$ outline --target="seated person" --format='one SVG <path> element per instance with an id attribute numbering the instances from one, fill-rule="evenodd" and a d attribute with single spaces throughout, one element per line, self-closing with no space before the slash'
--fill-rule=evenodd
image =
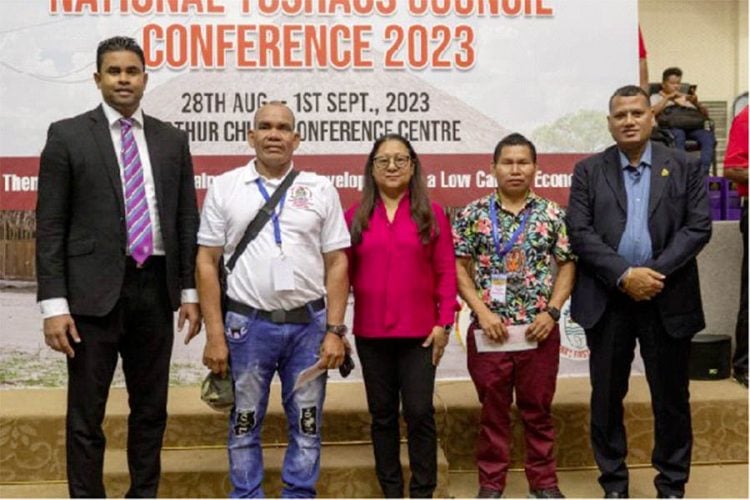
<path id="1" fill-rule="evenodd" d="M 690 139 L 698 142 L 700 146 L 700 162 L 706 174 L 711 166 L 714 148 L 716 140 L 713 131 L 704 128 L 704 121 L 708 119 L 708 108 L 697 99 L 694 85 L 685 93 L 680 91 L 682 75 L 682 69 L 675 67 L 671 67 L 664 70 L 662 78 L 661 89 L 657 94 L 651 95 L 651 104 L 659 126 L 667 129 L 674 135 L 676 148 L 684 150 L 686 140 Z M 681 126 L 675 126 L 682 122 Z M 679 113 L 680 118 L 676 118 Z"/>

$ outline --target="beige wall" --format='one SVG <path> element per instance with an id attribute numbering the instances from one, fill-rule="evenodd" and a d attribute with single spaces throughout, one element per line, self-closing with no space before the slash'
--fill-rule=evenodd
<path id="1" fill-rule="evenodd" d="M 685 81 L 698 84 L 697 92 L 701 100 L 725 100 L 730 106 L 736 95 L 748 90 L 748 0 L 639 0 L 639 20 L 648 53 L 649 81 L 660 81 L 663 69 L 672 65 L 683 68 Z"/>

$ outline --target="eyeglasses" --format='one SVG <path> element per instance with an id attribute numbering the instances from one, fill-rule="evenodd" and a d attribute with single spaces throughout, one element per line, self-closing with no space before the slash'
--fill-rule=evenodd
<path id="1" fill-rule="evenodd" d="M 399 154 L 391 157 L 387 156 L 378 156 L 373 159 L 373 164 L 376 168 L 380 170 L 384 170 L 388 168 L 392 161 L 397 169 L 401 169 L 405 168 L 410 164 L 411 158 L 409 155 L 403 155 Z"/>

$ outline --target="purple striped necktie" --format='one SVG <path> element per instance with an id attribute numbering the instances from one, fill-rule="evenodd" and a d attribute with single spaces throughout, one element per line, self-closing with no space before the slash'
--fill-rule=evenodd
<path id="1" fill-rule="evenodd" d="M 153 240 L 152 227 L 148 207 L 142 166 L 132 127 L 134 122 L 132 118 L 121 118 L 120 122 L 121 126 L 121 152 L 125 186 L 124 191 L 127 234 L 127 247 L 133 259 L 141 266 L 153 252 Z"/>

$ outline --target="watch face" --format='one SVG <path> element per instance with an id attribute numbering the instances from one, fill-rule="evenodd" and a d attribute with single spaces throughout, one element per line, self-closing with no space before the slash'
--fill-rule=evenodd
<path id="1" fill-rule="evenodd" d="M 546 310 L 555 321 L 558 321 L 560 317 L 560 310 L 554 307 L 550 307 Z"/>

